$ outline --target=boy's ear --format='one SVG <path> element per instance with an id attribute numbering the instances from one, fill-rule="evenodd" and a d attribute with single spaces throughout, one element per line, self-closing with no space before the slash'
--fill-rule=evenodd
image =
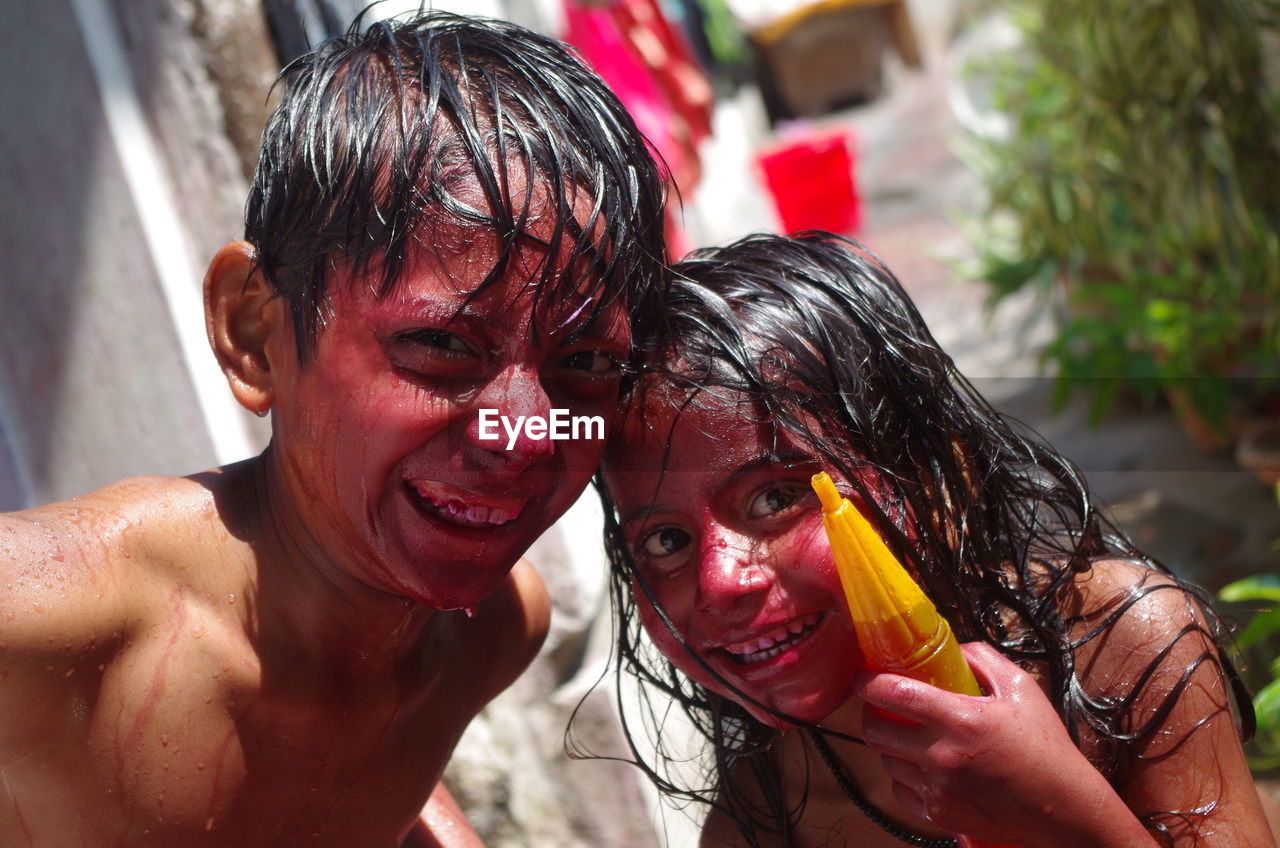
<path id="1" fill-rule="evenodd" d="M 269 411 L 274 400 L 275 389 L 266 345 L 272 334 L 286 330 L 282 304 L 260 270 L 255 269 L 255 249 L 246 242 L 238 241 L 223 246 L 211 261 L 203 283 L 207 334 L 212 348 L 238 402 L 248 410 L 262 417 Z"/>

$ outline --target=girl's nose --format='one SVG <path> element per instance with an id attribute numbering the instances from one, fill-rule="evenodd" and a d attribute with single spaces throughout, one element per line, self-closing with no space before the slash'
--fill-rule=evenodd
<path id="1" fill-rule="evenodd" d="M 754 541 L 739 534 L 722 532 L 707 535 L 700 552 L 698 598 L 699 610 L 727 609 L 748 596 L 767 590 L 775 580 L 772 568 L 761 559 L 762 552 Z"/>

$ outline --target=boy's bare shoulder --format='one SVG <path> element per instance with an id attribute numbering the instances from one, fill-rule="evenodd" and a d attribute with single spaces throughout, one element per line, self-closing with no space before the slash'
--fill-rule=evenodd
<path id="1" fill-rule="evenodd" d="M 9 653 L 26 649 L 68 651 L 119 636 L 144 623 L 149 606 L 182 563 L 175 563 L 173 554 L 182 547 L 195 552 L 208 542 L 201 536 L 211 532 L 212 499 L 207 488 L 185 478 L 140 477 L 123 480 L 86 495 L 35 508 L 0 515 L 0 639 Z"/>
<path id="2" fill-rule="evenodd" d="M 499 587 L 479 605 L 471 619 L 465 620 L 460 638 L 485 672 L 481 689 L 483 702 L 490 700 L 510 685 L 530 664 L 543 644 L 550 625 L 551 605 L 545 584 L 530 562 L 522 557 Z"/>

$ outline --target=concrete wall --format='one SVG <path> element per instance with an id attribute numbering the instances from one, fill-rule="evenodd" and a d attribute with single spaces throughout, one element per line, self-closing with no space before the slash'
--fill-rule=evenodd
<path id="1" fill-rule="evenodd" d="M 220 381 L 211 353 L 193 357 L 179 336 L 201 333 L 198 296 L 204 261 L 220 243 L 237 235 L 245 181 L 226 133 L 217 97 L 201 59 L 191 4 L 127 0 L 118 16 L 107 2 L 22 2 L 0 34 L 0 104 L 6 119 L 0 143 L 0 245 L 6 260 L 0 292 L 0 425 L 0 504 L 7 507 L 68 497 L 127 475 L 152 472 L 187 473 L 232 457 L 219 445 L 250 445 L 235 414 L 215 432 L 196 383 Z M 97 7 L 116 29 L 91 26 L 92 40 L 84 39 L 86 7 Z M 182 327 L 169 314 L 174 296 L 196 309 Z M 104 47 L 108 66 L 114 57 L 117 75 L 103 68 Z"/>

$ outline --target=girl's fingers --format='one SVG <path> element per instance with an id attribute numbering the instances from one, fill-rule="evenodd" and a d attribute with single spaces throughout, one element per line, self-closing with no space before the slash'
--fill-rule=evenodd
<path id="1" fill-rule="evenodd" d="M 881 755 L 882 770 L 894 781 L 912 789 L 918 795 L 918 787 L 923 787 L 928 781 L 928 776 L 924 769 L 917 763 L 890 755 Z"/>
<path id="2" fill-rule="evenodd" d="M 993 646 L 980 642 L 972 642 L 961 645 L 961 651 L 983 690 L 990 696 L 999 697 L 1014 695 L 1029 678 L 1025 671 L 996 650 Z"/>
<path id="3" fill-rule="evenodd" d="M 909 813 L 926 822 L 931 822 L 929 812 L 922 797 L 912 786 L 895 781 L 890 785 L 893 796 L 900 806 Z"/>
<path id="4" fill-rule="evenodd" d="M 907 722 L 896 713 L 890 713 L 870 704 L 863 710 L 861 737 L 867 745 L 878 752 L 912 760 L 919 760 L 922 752 L 938 739 L 938 733 L 935 728 L 920 724 Z"/>
<path id="5" fill-rule="evenodd" d="M 924 725 L 937 724 L 953 713 L 957 707 L 958 700 L 970 697 L 958 695 L 901 675 L 888 673 L 860 672 L 854 677 L 853 692 L 867 703 L 913 723 Z"/>

